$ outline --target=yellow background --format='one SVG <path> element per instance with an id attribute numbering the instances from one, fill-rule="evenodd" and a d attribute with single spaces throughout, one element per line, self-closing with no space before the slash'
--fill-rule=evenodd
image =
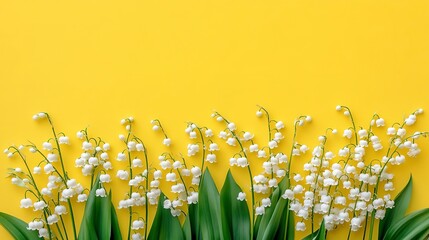
<path id="1" fill-rule="evenodd" d="M 348 126 L 348 121 L 334 110 L 337 103 L 351 106 L 358 123 L 366 125 L 374 112 L 380 113 L 389 124 L 402 120 L 405 115 L 420 107 L 429 110 L 427 91 L 429 72 L 429 3 L 423 0 L 355 1 L 217 1 L 114 1 L 0 1 L 0 108 L 2 112 L 0 128 L 0 147 L 4 148 L 11 144 L 22 144 L 29 140 L 40 143 L 50 137 L 47 123 L 34 123 L 30 117 L 39 110 L 51 113 L 58 130 L 72 136 L 72 144 L 67 151 L 68 166 L 73 169 L 73 162 L 79 152 L 79 142 L 75 137 L 75 131 L 88 127 L 91 135 L 102 137 L 113 144 L 113 152 L 123 150 L 116 135 L 125 132 L 118 122 L 122 117 L 135 116 L 138 134 L 149 146 L 149 156 L 153 159 L 167 149 L 161 145 L 162 135 L 151 131 L 150 119 L 160 118 L 174 143 L 173 151 L 185 153 L 188 140 L 183 132 L 186 121 L 194 121 L 220 131 L 221 126 L 209 117 L 214 108 L 232 119 L 241 129 L 254 131 L 262 144 L 265 139 L 264 122 L 254 116 L 257 103 L 270 110 L 274 118 L 283 120 L 287 126 L 287 143 L 281 146 L 289 148 L 292 120 L 302 114 L 313 115 L 314 122 L 300 134 L 299 141 L 313 146 L 326 127 L 336 127 L 341 130 Z M 424 154 L 395 169 L 397 191 L 405 184 L 408 174 L 412 171 L 415 181 L 411 210 L 428 207 L 427 177 L 429 150 L 429 142 L 422 141 Z M 9 179 L 0 177 L 0 210 L 31 221 L 30 210 L 19 209 L 19 200 L 24 197 L 22 190 L 10 184 Z M 215 174 L 219 187 L 223 180 L 229 155 L 224 154 L 218 164 L 211 167 L 223 170 Z M 0 176 L 6 176 L 6 168 L 17 165 L 15 161 L 2 156 Z M 429 130 L 428 118 L 422 115 L 415 129 Z M 123 190 L 114 192 L 116 201 L 122 197 Z M 6 232 L 1 228 L 0 235 L 4 240 Z"/>

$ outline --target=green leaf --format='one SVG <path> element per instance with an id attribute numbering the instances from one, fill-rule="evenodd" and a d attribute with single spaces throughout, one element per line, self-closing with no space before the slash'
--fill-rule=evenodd
<path id="1" fill-rule="evenodd" d="M 324 220 L 323 220 L 319 229 L 303 238 L 302 240 L 322 240 L 326 239 L 326 230 L 324 222 Z"/>
<path id="2" fill-rule="evenodd" d="M 116 240 L 122 240 L 122 237 L 120 229 L 119 222 L 116 212 L 115 207 L 111 201 L 110 200 L 111 210 L 111 239 Z M 108 195 L 110 195 L 109 197 L 111 198 L 111 194 Z"/>
<path id="3" fill-rule="evenodd" d="M 288 179 L 285 177 L 279 184 L 276 190 L 270 195 L 271 201 L 271 206 L 266 208 L 263 216 L 262 217 L 255 235 L 257 231 L 257 235 L 256 239 L 260 240 L 261 239 L 272 239 L 275 235 L 280 226 L 280 222 L 284 211 L 284 209 L 288 209 L 289 203 L 285 199 L 281 198 L 281 195 L 287 188 L 289 186 Z M 287 226 L 281 226 L 282 228 Z"/>
<path id="4" fill-rule="evenodd" d="M 400 220 L 394 223 L 387 231 L 383 239 L 387 240 L 400 239 L 426 239 L 429 227 L 429 207 L 412 213 L 406 216 Z"/>
<path id="5" fill-rule="evenodd" d="M 265 211 L 264 215 L 261 216 L 260 219 L 257 230 L 256 228 L 255 230 L 254 233 L 256 235 L 256 239 L 258 240 L 262 239 L 271 218 L 280 195 L 280 191 L 278 187 L 271 195 L 270 197 L 271 201 L 271 206 L 266 208 Z"/>
<path id="6" fill-rule="evenodd" d="M 156 240 L 160 234 L 162 226 L 162 216 L 163 202 L 165 199 L 164 195 L 161 191 L 161 196 L 159 197 L 157 210 L 148 236 L 148 240 Z"/>
<path id="7" fill-rule="evenodd" d="M 285 211 L 288 211 L 287 207 L 289 204 L 289 200 L 286 200 L 282 198 L 280 198 L 275 206 L 274 210 L 270 219 L 267 226 L 263 236 L 262 239 L 267 240 L 273 239 L 277 232 L 279 228 L 283 228 L 286 226 L 280 226 L 281 219 L 283 215 L 287 215 Z"/>
<path id="8" fill-rule="evenodd" d="M 241 191 L 241 189 L 235 181 L 229 169 L 224 184 L 221 191 L 220 198 L 221 215 L 223 235 L 224 239 L 240 239 L 249 240 L 251 235 L 250 232 L 251 231 L 250 224 L 250 216 L 248 206 L 245 201 L 241 201 L 236 198 Z"/>
<path id="9" fill-rule="evenodd" d="M 290 239 L 294 239 L 295 228 L 294 217 L 294 212 L 290 210 L 289 211 L 288 224 L 286 225 L 286 221 L 287 215 L 285 214 L 283 214 L 279 225 L 281 227 L 279 227 L 275 236 L 275 239 L 284 239 L 282 240 Z M 287 227 L 283 227 L 283 226 L 285 226 Z"/>
<path id="10" fill-rule="evenodd" d="M 200 235 L 199 234 L 199 223 L 198 216 L 199 218 L 198 212 L 199 204 L 198 203 L 194 204 L 188 205 L 188 214 L 187 216 L 189 217 L 191 236 L 192 238 L 190 239 L 201 239 Z"/>
<path id="11" fill-rule="evenodd" d="M 256 238 L 258 234 L 259 229 L 262 218 L 262 215 L 258 215 L 256 218 L 254 225 L 253 233 L 254 235 L 253 234 L 253 239 L 257 239 Z"/>
<path id="12" fill-rule="evenodd" d="M 165 199 L 165 195 L 162 193 L 160 194 L 157 210 L 154 221 L 151 228 L 148 238 L 149 240 L 154 239 L 164 240 L 173 239 L 182 240 L 184 239 L 184 235 L 178 218 L 172 216 L 170 210 L 163 208 L 163 203 Z"/>
<path id="13" fill-rule="evenodd" d="M 379 225 L 379 229 L 378 238 L 379 240 L 383 239 L 386 233 L 393 223 L 397 222 L 398 221 L 403 218 L 407 209 L 408 208 L 411 197 L 412 191 L 412 176 L 411 174 L 409 180 L 407 184 L 397 196 L 394 201 L 395 201 L 395 207 L 391 209 L 387 209 L 386 212 L 384 219 L 380 221 Z"/>
<path id="14" fill-rule="evenodd" d="M 40 239 L 38 236 L 38 232 L 36 231 L 28 230 L 27 227 L 27 223 L 11 215 L 1 212 L 0 213 L 0 223 L 11 235 L 13 237 L 16 239 L 23 240 Z"/>
<path id="15" fill-rule="evenodd" d="M 326 230 L 324 222 L 324 219 L 321 224 L 319 230 L 318 228 L 317 235 L 312 239 L 315 240 L 325 240 L 326 238 Z"/>
<path id="16" fill-rule="evenodd" d="M 206 169 L 203 175 L 200 186 L 198 203 L 199 202 L 198 213 L 199 223 L 200 221 L 199 229 L 202 239 L 223 239 L 220 206 L 219 193 L 213 180 L 208 169 Z"/>
<path id="17" fill-rule="evenodd" d="M 111 237 L 111 220 L 112 222 L 111 215 L 111 197 L 110 192 L 107 197 L 96 197 L 95 206 L 94 210 L 96 211 L 95 217 L 98 221 L 95 222 L 95 228 L 99 239 L 110 239 Z"/>
<path id="18" fill-rule="evenodd" d="M 192 204 L 188 205 L 188 213 L 186 216 L 185 221 L 182 227 L 185 239 L 190 240 L 196 239 L 200 239 L 202 238 L 197 236 L 199 236 L 198 231 L 198 203 L 194 204 Z"/>
<path id="19" fill-rule="evenodd" d="M 186 240 L 191 240 L 193 239 L 192 236 L 190 220 L 189 214 L 188 214 L 185 219 L 182 229 L 183 230 L 184 236 Z"/>
<path id="20" fill-rule="evenodd" d="M 314 239 L 317 235 L 319 231 L 319 229 L 314 232 L 308 235 L 301 240 L 310 240 Z"/>
<path id="21" fill-rule="evenodd" d="M 96 186 L 92 188 L 87 200 L 85 207 L 84 215 L 81 224 L 78 238 L 81 239 L 97 239 L 97 235 L 94 223 L 99 220 L 95 218 L 96 214 L 95 207 L 96 209 L 96 191 L 97 187 L 95 187 L 99 185 L 99 176 L 97 176 L 94 186 Z"/>
<path id="22" fill-rule="evenodd" d="M 85 207 L 84 215 L 82 220 L 78 239 L 114 239 L 121 240 L 122 238 L 119 226 L 119 222 L 116 213 L 115 208 L 111 200 L 111 190 L 107 196 L 108 197 L 96 197 L 96 190 L 99 185 L 99 176 L 97 176 L 96 180 L 89 194 Z"/>
<path id="23" fill-rule="evenodd" d="M 287 230 L 286 237 L 283 239 L 295 239 L 295 229 L 294 212 L 291 210 L 289 210 L 290 217 L 289 218 L 287 225 Z"/>

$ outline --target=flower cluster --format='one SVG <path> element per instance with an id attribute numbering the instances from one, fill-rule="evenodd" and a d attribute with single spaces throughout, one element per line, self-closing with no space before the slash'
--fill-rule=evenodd
<path id="1" fill-rule="evenodd" d="M 148 206 L 147 202 L 152 205 L 156 204 L 161 193 L 159 186 L 159 181 L 157 185 L 156 183 L 160 177 L 157 172 L 153 172 L 154 178 L 153 179 L 154 184 L 149 185 L 149 177 L 151 173 L 148 163 L 147 150 L 142 140 L 138 137 L 134 135 L 132 129 L 134 121 L 134 117 L 129 117 L 121 120 L 121 123 L 125 128 L 127 132 L 126 135 L 120 134 L 118 139 L 123 142 L 125 146 L 125 149 L 117 154 L 117 161 L 127 163 L 127 168 L 118 170 L 116 176 L 121 180 L 128 182 L 129 189 L 124 198 L 119 203 L 118 209 L 128 209 L 129 213 L 129 219 L 128 238 L 131 234 L 131 230 L 135 230 L 131 237 L 134 239 L 143 239 L 143 235 L 147 237 Z M 133 210 L 133 207 L 140 207 L 145 206 L 144 218 L 139 216 L 139 213 Z M 137 213 L 137 218 L 133 220 L 133 213 Z M 139 232 L 140 229 L 144 229 L 144 235 Z"/>
<path id="2" fill-rule="evenodd" d="M 20 158 L 24 164 L 25 170 L 18 168 L 12 169 L 9 175 L 12 179 L 12 183 L 17 185 L 26 189 L 24 199 L 21 200 L 21 208 L 32 208 L 40 215 L 28 224 L 28 230 L 38 230 L 39 237 L 50 238 L 54 237 L 53 226 L 59 228 L 60 221 L 64 231 L 56 231 L 62 239 L 64 234 L 67 238 L 67 232 L 64 227 L 63 216 L 69 212 L 73 226 L 74 236 L 76 237 L 76 230 L 74 222 L 73 210 L 71 202 L 72 198 L 76 197 L 77 202 L 86 202 L 87 196 L 84 192 L 84 187 L 74 179 L 69 176 L 64 166 L 64 162 L 61 150 L 61 146 L 70 144 L 69 137 L 62 133 L 57 134 L 51 120 L 50 116 L 46 113 L 41 112 L 33 116 L 33 120 L 40 120 L 47 119 L 52 128 L 52 137 L 41 144 L 40 149 L 36 144 L 22 145 L 18 147 L 11 146 L 4 151 L 10 159 L 16 156 Z M 34 158 L 41 159 L 31 172 L 30 162 L 24 151 L 26 150 L 36 155 Z M 46 186 L 41 187 L 36 181 L 36 175 L 42 174 L 42 168 L 48 180 Z"/>
<path id="3" fill-rule="evenodd" d="M 185 131 L 190 140 L 185 150 L 188 160 L 182 154 L 166 151 L 158 156 L 159 165 L 149 161 L 146 144 L 133 133 L 134 118 L 130 117 L 120 120 L 126 132 L 118 136 L 124 147 L 115 157 L 121 167 L 116 170 L 116 178 L 127 183 L 128 189 L 116 205 L 118 209 L 127 210 L 129 215 L 128 239 L 146 239 L 148 235 L 149 205 L 155 205 L 164 198 L 161 208 L 169 210 L 173 217 L 182 217 L 190 211 L 190 207 L 198 205 L 199 191 L 203 173 L 207 168 L 206 164 L 213 165 L 219 164 L 219 152 L 224 144 L 235 152 L 229 156 L 229 166 L 240 171 L 247 171 L 248 185 L 232 198 L 237 201 L 248 201 L 247 193 L 250 188 L 251 224 L 253 228 L 257 218 L 261 218 L 275 204 L 284 200 L 286 212 L 293 212 L 296 220 L 295 231 L 303 231 L 310 229 L 313 234 L 321 222 L 317 221 L 322 218 L 325 230 L 330 231 L 344 224 L 349 228 L 348 236 L 364 227 L 370 226 L 370 237 L 372 236 L 374 219 L 384 219 L 387 210 L 395 207 L 395 203 L 390 194 L 395 188 L 390 167 L 403 164 L 408 158 L 414 158 L 420 154 L 419 138 L 428 136 L 428 132 L 410 132 L 423 110 L 419 109 L 401 121 L 390 125 L 376 113 L 367 126 L 357 126 L 351 111 L 347 106 L 336 106 L 352 124 L 339 135 L 336 129 L 329 128 L 318 139 L 318 145 L 311 147 L 297 141 L 297 132 L 299 128 L 311 122 L 312 118 L 307 115 L 299 116 L 293 123 L 293 135 L 288 152 L 284 151 L 285 125 L 282 121 L 273 119 L 264 107 L 258 106 L 255 117 L 262 118 L 267 128 L 267 136 L 262 141 L 250 131 L 241 131 L 238 125 L 216 111 L 211 116 L 222 125 L 216 136 L 212 129 L 192 122 L 187 123 Z M 86 202 L 93 188 L 96 196 L 102 198 L 109 196 L 106 185 L 114 180 L 109 172 L 113 169 L 111 146 L 100 138 L 89 137 L 87 129 L 78 131 L 76 135 L 81 141 L 81 152 L 74 162 L 76 167 L 81 169 L 82 174 L 91 178 L 88 189 L 67 173 L 61 148 L 70 144 L 70 138 L 63 133 L 57 133 L 47 112 L 33 115 L 34 120 L 47 120 L 52 128 L 52 137 L 39 145 L 34 144 L 11 146 L 3 152 L 10 158 L 19 157 L 26 168 L 15 167 L 9 170 L 12 183 L 26 189 L 24 197 L 20 202 L 20 208 L 31 208 L 39 215 L 28 223 L 27 229 L 37 231 L 40 237 L 68 239 L 64 218 L 70 214 L 75 240 L 77 237 L 72 202 Z M 151 120 L 152 130 L 162 132 L 164 147 L 168 148 L 173 144 L 159 119 Z M 293 172 L 291 166 L 295 157 L 305 161 L 302 171 Z M 37 163 L 32 169 L 25 150 L 35 154 Z M 41 185 L 36 182 L 36 175 L 47 176 L 47 185 Z M 171 191 L 162 199 L 161 182 Z M 252 173 L 253 166 L 260 166 L 258 174 Z M 200 162 L 195 165 L 188 164 L 198 157 Z M 280 190 L 279 199 L 272 198 Z"/>
<path id="4" fill-rule="evenodd" d="M 85 176 L 91 176 L 91 188 L 93 187 L 94 181 L 94 176 L 99 172 L 99 186 L 95 186 L 96 188 L 96 196 L 101 197 L 107 197 L 106 190 L 103 185 L 111 182 L 111 176 L 106 172 L 112 169 L 112 164 L 109 159 L 110 144 L 104 141 L 100 138 L 97 139 L 89 137 L 87 129 L 85 129 L 77 132 L 76 136 L 83 141 L 82 144 L 82 149 L 83 151 L 79 157 L 75 161 L 75 166 L 82 169 L 82 174 Z M 87 198 L 87 194 L 80 194 L 78 197 L 78 202 L 84 202 Z M 101 167 L 103 170 L 98 171 Z"/>
<path id="5" fill-rule="evenodd" d="M 308 174 L 303 177 L 294 177 L 294 185 L 285 191 L 282 197 L 291 201 L 290 208 L 300 220 L 296 225 L 296 231 L 304 231 L 306 227 L 305 220 L 311 219 L 311 229 L 314 233 L 315 225 L 315 215 L 323 216 L 325 227 L 328 231 L 335 229 L 338 225 L 349 224 L 349 237 L 351 231 L 358 231 L 361 227 L 366 226 L 370 216 L 376 219 L 383 219 L 387 209 L 394 207 L 394 202 L 389 194 L 394 188 L 392 180 L 393 174 L 388 172 L 388 166 L 402 164 L 407 157 L 415 157 L 420 151 L 416 140 L 421 136 L 427 136 L 428 133 L 416 132 L 410 135 L 406 135 L 406 127 L 415 123 L 417 114 L 422 114 L 422 110 L 416 111 L 401 123 L 395 123 L 387 129 L 387 134 L 390 138 L 387 145 L 383 146 L 382 141 L 378 135 L 380 131 L 374 128 L 381 128 L 385 126 L 385 120 L 375 113 L 368 128 L 356 127 L 351 111 L 346 106 L 338 106 L 337 111 L 343 111 L 344 115 L 351 119 L 352 127 L 345 129 L 343 137 L 350 141 L 338 150 L 338 155 L 327 149 L 326 143 L 329 138 L 325 135 L 319 137 L 320 144 L 313 149 L 312 156 L 304 166 L 304 170 Z M 378 186 L 384 186 L 381 193 Z M 332 130 L 333 134 L 338 131 Z"/>

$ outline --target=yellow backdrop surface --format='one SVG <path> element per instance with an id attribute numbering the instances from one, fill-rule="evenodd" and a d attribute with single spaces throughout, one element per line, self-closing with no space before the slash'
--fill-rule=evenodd
<path id="1" fill-rule="evenodd" d="M 286 122 L 286 141 L 282 147 L 290 147 L 293 120 L 299 115 L 310 114 L 314 120 L 299 136 L 299 141 L 311 146 L 317 143 L 317 136 L 324 133 L 327 127 L 336 127 L 341 131 L 349 125 L 346 118 L 334 110 L 337 104 L 349 105 L 360 124 L 367 124 L 374 112 L 383 116 L 388 124 L 398 121 L 417 108 L 429 109 L 428 85 L 429 75 L 429 2 L 421 0 L 357 1 L 223 1 L 0 1 L 0 108 L 2 112 L 0 123 L 0 148 L 27 143 L 31 140 L 39 144 L 50 137 L 47 123 L 31 121 L 35 112 L 45 111 L 51 114 L 58 130 L 70 135 L 72 145 L 67 148 L 66 164 L 74 176 L 82 180 L 80 170 L 74 169 L 74 159 L 79 155 L 80 141 L 74 137 L 78 130 L 88 127 L 91 135 L 99 136 L 112 144 L 114 153 L 124 149 L 117 137 L 125 129 L 118 123 L 122 117 L 134 116 L 137 134 L 147 142 L 150 157 L 157 165 L 157 156 L 168 149 L 161 144 L 162 136 L 151 130 L 150 120 L 156 118 L 161 120 L 173 141 L 172 151 L 186 153 L 187 138 L 184 132 L 187 120 L 214 128 L 218 132 L 222 127 L 209 116 L 215 109 L 236 122 L 240 129 L 253 131 L 258 141 L 266 139 L 263 121 L 255 117 L 256 103 L 264 106 L 271 111 L 273 117 Z M 396 189 L 394 196 L 412 173 L 415 181 L 411 210 L 428 207 L 427 174 L 429 167 L 429 142 L 423 140 L 422 155 L 394 169 Z M 0 160 L 0 211 L 7 212 L 29 221 L 34 217 L 32 211 L 19 208 L 19 202 L 23 197 L 23 190 L 13 185 L 5 176 L 7 167 L 20 166 L 17 160 L 2 156 Z M 215 165 L 209 167 L 215 170 L 215 182 L 220 186 L 227 170 L 229 155 L 225 152 Z M 414 129 L 429 130 L 428 117 L 423 114 Z M 116 204 L 126 191 L 123 187 L 113 193 Z M 126 223 L 126 211 L 119 211 L 123 229 Z M 0 228 L 0 239 L 8 239 L 7 233 Z M 245 186 L 247 178 L 238 176 L 239 182 Z"/>

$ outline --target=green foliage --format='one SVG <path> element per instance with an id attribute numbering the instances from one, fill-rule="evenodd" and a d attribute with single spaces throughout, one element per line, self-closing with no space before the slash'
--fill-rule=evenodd
<path id="1" fill-rule="evenodd" d="M 79 235 L 79 239 L 111 239 L 120 240 L 122 239 L 119 227 L 119 223 L 116 214 L 115 209 L 111 201 L 111 193 L 109 193 L 107 197 L 96 197 L 96 190 L 99 183 L 99 177 L 98 175 L 94 185 L 89 195 L 86 203 L 84 215 L 81 224 Z"/>
<path id="2" fill-rule="evenodd" d="M 410 201 L 412 192 L 412 177 L 411 175 L 407 184 L 397 196 L 394 200 L 395 202 L 395 207 L 391 209 L 387 209 L 386 212 L 384 219 L 380 221 L 379 228 L 378 239 L 383 239 L 386 233 L 393 223 L 397 222 L 403 218 L 404 217 Z"/>
<path id="3" fill-rule="evenodd" d="M 37 231 L 28 230 L 27 227 L 27 223 L 15 217 L 5 213 L 1 212 L 0 213 L 0 223 L 11 235 L 13 237 L 16 239 L 22 240 L 26 240 L 39 239 Z"/>
<path id="4" fill-rule="evenodd" d="M 412 213 L 406 216 L 402 219 L 390 226 L 387 231 L 383 239 L 389 240 L 398 239 L 427 239 L 429 235 L 429 207 Z"/>
<path id="5" fill-rule="evenodd" d="M 380 222 L 378 239 L 384 239 L 388 240 L 393 239 L 426 239 L 429 235 L 429 210 L 428 208 L 417 211 L 414 212 L 405 216 L 405 214 L 410 202 L 412 191 L 412 176 L 410 176 L 408 183 L 395 199 L 395 207 L 386 211 L 385 218 Z"/>
<path id="6" fill-rule="evenodd" d="M 183 231 L 179 221 L 177 217 L 173 217 L 169 209 L 163 209 L 163 203 L 166 199 L 164 194 L 162 192 L 159 198 L 157 211 L 149 233 L 148 240 L 166 240 L 170 239 L 181 240 L 185 239 Z"/>
<path id="7" fill-rule="evenodd" d="M 250 216 L 248 207 L 246 201 L 241 201 L 237 199 L 238 194 L 242 191 L 241 189 L 235 181 L 230 171 L 228 171 L 224 184 L 221 191 L 220 198 L 221 215 L 223 235 L 224 239 L 240 239 L 247 240 L 251 238 L 251 234 L 250 233 L 251 229 Z"/>
<path id="8" fill-rule="evenodd" d="M 198 212 L 198 208 L 199 204 L 197 202 L 196 204 L 192 204 L 188 205 L 188 214 L 187 214 L 183 228 L 185 236 L 185 239 L 200 239 L 199 234 L 199 229 Z"/>
<path id="9" fill-rule="evenodd" d="M 324 222 L 324 219 L 321 224 L 319 229 L 303 238 L 302 240 L 325 240 L 326 238 L 326 230 Z"/>
<path id="10" fill-rule="evenodd" d="M 213 180 L 208 169 L 207 168 L 204 172 L 199 191 L 199 197 L 198 201 L 199 203 L 198 212 L 199 224 L 199 229 L 202 239 L 224 239 L 222 231 L 221 214 L 220 204 L 219 193 Z"/>
<path id="11" fill-rule="evenodd" d="M 277 236 L 279 240 L 280 239 L 293 239 L 294 235 L 294 229 L 293 216 L 292 211 L 288 210 L 288 206 L 289 202 L 281 197 L 282 192 L 283 192 L 288 188 L 289 184 L 288 179 L 284 178 L 279 184 L 276 190 L 270 195 L 271 201 L 271 206 L 266 208 L 265 213 L 258 221 L 257 226 L 255 223 L 255 228 L 254 232 L 257 239 L 272 239 Z M 286 225 L 286 220 L 288 217 L 288 222 Z M 286 215 L 289 214 L 289 217 Z"/>

